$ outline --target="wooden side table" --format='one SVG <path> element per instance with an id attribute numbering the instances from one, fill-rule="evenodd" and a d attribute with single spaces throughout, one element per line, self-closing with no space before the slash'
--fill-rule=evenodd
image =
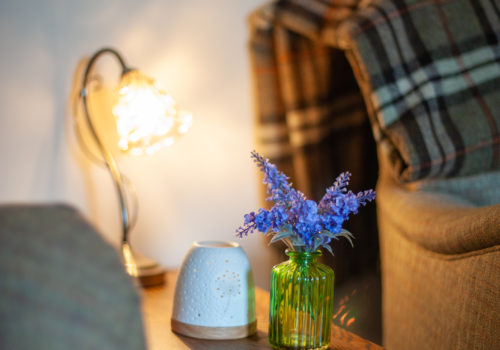
<path id="1" fill-rule="evenodd" d="M 190 349 L 211 350 L 251 350 L 272 349 L 267 340 L 269 297 L 269 293 L 259 288 L 255 290 L 256 298 L 257 334 L 243 339 L 233 340 L 203 340 L 186 337 L 172 332 L 170 325 L 170 320 L 172 311 L 176 276 L 176 272 L 168 271 L 166 278 L 166 285 L 143 290 L 142 306 L 146 338 L 148 343 L 148 350 L 186 350 Z M 355 349 L 373 350 L 382 349 L 381 347 L 332 324 L 332 338 L 330 348 L 342 350 Z"/>

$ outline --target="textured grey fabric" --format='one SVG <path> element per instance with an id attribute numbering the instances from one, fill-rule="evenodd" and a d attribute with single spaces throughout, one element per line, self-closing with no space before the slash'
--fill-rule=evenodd
<path id="1" fill-rule="evenodd" d="M 396 213 L 389 217 L 385 216 L 380 225 L 383 273 L 382 278 L 383 300 L 383 346 L 389 350 L 403 350 L 440 349 L 467 350 L 482 349 L 487 350 L 500 348 L 500 338 L 497 333 L 500 328 L 500 268 L 498 264 L 500 257 L 500 247 L 498 246 L 467 254 L 451 255 L 434 254 L 422 248 L 403 236 L 401 228 L 391 221 Z"/>
<path id="2" fill-rule="evenodd" d="M 416 190 L 397 183 L 387 171 L 388 162 L 379 156 L 381 163 L 381 173 L 377 187 L 377 209 L 380 238 L 382 272 L 383 346 L 389 350 L 446 349 L 463 350 L 500 348 L 500 339 L 497 334 L 500 327 L 500 219 L 500 204 L 479 207 L 465 199 L 443 192 Z"/>
<path id="3" fill-rule="evenodd" d="M 379 221 L 385 219 L 384 215 L 389 215 L 394 225 L 401 228 L 401 234 L 422 247 L 431 251 L 444 254 L 461 254 L 494 246 L 500 244 L 500 204 L 478 207 L 473 203 L 459 196 L 435 191 L 428 192 L 421 190 L 412 190 L 407 186 L 399 185 L 385 170 L 388 164 L 380 154 L 381 168 L 381 174 L 377 187 L 377 206 Z"/>
<path id="4" fill-rule="evenodd" d="M 0 206 L 0 349 L 76 350 L 81 349 L 146 349 L 138 293 L 129 276 L 125 273 L 116 251 L 103 240 L 89 224 L 73 209 L 66 206 L 52 205 L 48 206 Z"/>
<path id="5" fill-rule="evenodd" d="M 469 176 L 446 179 L 424 180 L 412 183 L 408 187 L 415 191 L 420 190 L 426 192 L 430 192 L 448 194 L 465 199 L 478 206 L 486 206 L 500 203 L 500 171 L 492 171 Z"/>
<path id="6" fill-rule="evenodd" d="M 384 180 L 378 184 L 378 208 L 382 271 L 383 344 L 386 349 L 391 350 L 451 349 L 455 350 L 494 349 L 500 348 L 500 338 L 497 333 L 500 328 L 500 244 L 461 254 L 449 254 L 437 253 L 427 249 L 409 237 L 408 233 L 419 229 L 432 231 L 444 245 L 448 232 L 441 232 L 442 222 L 441 214 L 446 217 L 444 208 L 435 214 L 436 225 L 421 227 L 417 219 L 408 219 L 405 206 L 391 207 L 391 201 L 402 190 Z M 458 221 L 448 223 L 458 230 L 464 230 L 460 226 L 464 221 Z M 476 226 L 481 229 L 493 229 L 486 224 L 487 216 L 480 219 L 486 227 Z M 458 213 L 451 209 L 449 218 L 455 218 Z M 458 242 L 452 242 L 450 237 L 447 246 L 455 246 Z M 412 208 L 411 198 L 406 198 L 407 205 Z M 470 231 L 469 239 L 473 239 L 474 231 Z M 495 215 L 500 215 L 498 205 Z M 500 236 L 497 225 L 496 236 Z"/>

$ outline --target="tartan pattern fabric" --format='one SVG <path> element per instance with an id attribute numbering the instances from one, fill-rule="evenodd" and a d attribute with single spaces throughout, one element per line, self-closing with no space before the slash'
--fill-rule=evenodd
<path id="1" fill-rule="evenodd" d="M 287 8 L 279 9 L 287 2 L 280 2 L 252 14 L 250 18 L 251 30 L 251 54 L 254 76 L 257 116 L 257 136 L 261 153 L 274 160 L 293 155 L 297 156 L 295 163 L 296 181 L 301 188 L 308 188 L 305 168 L 297 165 L 301 162 L 299 154 L 309 147 L 322 143 L 338 131 L 362 126 L 366 119 L 366 109 L 363 104 L 363 100 L 354 80 L 349 65 L 342 52 L 306 37 L 301 33 L 284 26 L 274 24 L 275 17 Z M 323 4 L 322 9 L 329 8 Z"/>
<path id="2" fill-rule="evenodd" d="M 370 127 L 362 96 L 345 55 L 342 51 L 305 36 L 297 30 L 292 30 L 294 16 L 285 14 L 289 10 L 297 10 L 291 2 L 276 2 L 257 11 L 250 16 L 251 33 L 250 50 L 254 79 L 254 94 L 256 102 L 257 140 L 259 151 L 274 162 L 283 171 L 292 178 L 294 185 L 312 199 L 319 200 L 324 193 L 325 188 L 331 185 L 338 174 L 348 169 L 359 176 L 353 176 L 352 190 L 360 190 L 375 186 L 376 154 L 369 131 Z M 289 27 L 278 23 L 278 14 L 280 20 L 291 22 Z M 322 3 L 320 9 L 325 11 L 329 8 Z M 362 175 L 372 172 L 371 176 Z M 359 140 L 360 136 L 367 139 Z"/>
<path id="3" fill-rule="evenodd" d="M 308 4 L 307 2 L 277 2 L 254 12 L 250 18 L 251 31 L 250 48 L 254 76 L 257 116 L 257 135 L 262 152 L 272 159 L 276 159 L 288 155 L 297 150 L 321 142 L 334 132 L 348 127 L 361 125 L 367 116 L 361 96 L 351 75 L 349 67 L 342 52 L 303 35 L 301 25 L 308 27 L 313 24 L 301 20 L 300 16 L 288 11 L 300 10 L 299 3 Z M 310 5 L 316 4 L 325 12 L 330 8 L 324 3 L 311 1 Z M 290 25 L 280 25 L 275 21 L 288 21 Z"/>
<path id="4" fill-rule="evenodd" d="M 336 107 L 343 103 L 349 104 L 349 110 L 361 114 L 361 103 L 356 106 L 355 89 L 342 89 L 336 84 L 335 49 L 343 49 L 354 71 L 370 116 L 376 140 L 390 157 L 395 174 L 401 181 L 412 181 L 420 179 L 464 176 L 500 168 L 500 44 L 500 11 L 498 2 L 493 0 L 377 0 L 367 1 L 345 0 L 290 0 L 274 2 L 251 15 L 252 35 L 252 55 L 256 87 L 258 139 L 264 154 L 283 155 L 306 145 L 321 141 L 332 130 L 329 126 L 347 121 L 354 123 L 356 119 L 347 112 L 337 112 Z"/>
<path id="5" fill-rule="evenodd" d="M 256 105 L 256 131 L 258 151 L 268 158 L 290 177 L 293 185 L 311 199 L 319 201 L 341 172 L 348 170 L 354 174 L 349 187 L 355 192 L 375 187 L 377 168 L 376 148 L 363 98 L 344 53 L 336 47 L 329 46 L 304 34 L 303 29 L 315 32 L 316 21 L 307 22 L 320 17 L 314 14 L 303 21 L 295 14 L 295 10 L 303 14 L 302 7 L 312 5 L 317 10 L 332 18 L 350 14 L 357 1 L 346 7 L 343 1 L 338 1 L 340 14 L 335 11 L 326 14 L 331 6 L 331 2 L 279 2 L 268 4 L 250 15 L 250 54 L 253 72 L 254 94 Z M 375 206 L 369 206 L 348 221 L 346 228 L 355 233 L 358 239 L 353 250 L 347 242 L 337 242 L 333 248 L 336 258 L 328 262 L 336 271 L 336 281 L 340 282 L 357 271 L 372 265 L 378 256 L 378 239 Z M 270 204 L 262 200 L 264 206 Z"/>

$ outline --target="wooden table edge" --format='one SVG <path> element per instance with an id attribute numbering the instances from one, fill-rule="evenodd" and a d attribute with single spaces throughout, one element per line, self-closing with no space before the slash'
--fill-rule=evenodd
<path id="1" fill-rule="evenodd" d="M 261 288 L 255 288 L 257 328 L 256 334 L 246 338 L 231 340 L 207 340 L 191 338 L 174 333 L 171 329 L 171 318 L 177 272 L 171 269 L 166 275 L 166 282 L 164 286 L 145 289 L 141 291 L 142 314 L 146 339 L 149 350 L 184 350 L 188 349 L 219 350 L 225 349 L 232 350 L 272 349 L 267 340 L 269 297 L 269 293 Z M 348 350 L 352 349 L 379 350 L 384 348 L 332 324 L 332 335 L 330 349 L 334 350 Z"/>

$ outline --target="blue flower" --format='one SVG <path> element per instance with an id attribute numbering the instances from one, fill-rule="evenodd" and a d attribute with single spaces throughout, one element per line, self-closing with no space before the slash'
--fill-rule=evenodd
<path id="1" fill-rule="evenodd" d="M 277 170 L 276 166 L 265 159 L 254 150 L 251 154 L 254 159 L 254 162 L 257 163 L 258 168 L 264 173 L 263 183 L 267 185 L 267 194 L 271 195 L 266 200 L 271 200 L 277 203 L 284 201 L 287 194 L 290 190 L 291 186 L 288 181 L 288 177 L 283 173 Z"/>
<path id="2" fill-rule="evenodd" d="M 294 189 L 288 181 L 288 176 L 277 170 L 276 166 L 253 150 L 251 155 L 258 167 L 264 174 L 263 183 L 267 185 L 267 200 L 276 203 L 269 211 L 263 208 L 259 209 L 258 213 L 252 212 L 244 216 L 244 225 L 236 230 L 237 235 L 241 238 L 257 230 L 265 234 L 269 233 L 277 236 L 271 241 L 284 240 L 292 249 L 304 251 L 315 251 L 321 246 L 331 251 L 329 244 L 332 238 L 344 237 L 350 240 L 353 236 L 342 228 L 343 223 L 348 219 L 350 214 L 357 214 L 359 207 L 375 199 L 375 193 L 372 189 L 356 194 L 346 190 L 351 174 L 347 172 L 341 173 L 336 179 L 333 185 L 327 189 L 325 194 L 318 205 L 315 201 L 307 199 L 303 193 Z"/>
<path id="3" fill-rule="evenodd" d="M 255 220 L 255 213 L 253 212 L 248 213 L 250 214 L 245 214 L 244 217 L 244 223 L 245 225 L 249 224 Z"/>
<path id="4" fill-rule="evenodd" d="M 322 225 L 324 229 L 334 234 L 339 232 L 342 230 L 342 226 L 345 220 L 345 217 L 339 215 L 325 214 L 327 213 L 320 215 L 320 220 Z"/>
<path id="5" fill-rule="evenodd" d="M 275 205 L 271 210 L 272 218 L 272 227 L 274 231 L 279 231 L 282 227 L 287 221 L 288 219 L 288 215 L 285 208 L 283 206 L 279 205 Z"/>
<path id="6" fill-rule="evenodd" d="M 272 216 L 270 212 L 268 210 L 261 208 L 258 213 L 255 217 L 254 221 L 257 228 L 260 232 L 266 233 L 272 225 Z"/>

